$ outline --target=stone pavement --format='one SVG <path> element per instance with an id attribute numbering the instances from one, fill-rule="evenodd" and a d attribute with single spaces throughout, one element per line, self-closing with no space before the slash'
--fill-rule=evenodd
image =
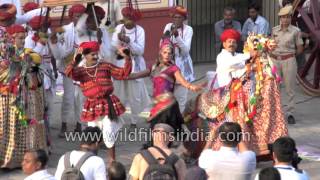
<path id="1" fill-rule="evenodd" d="M 295 139 L 299 150 L 303 156 L 303 160 L 300 167 L 308 172 L 312 180 L 313 179 L 320 179 L 320 110 L 319 106 L 320 104 L 320 98 L 313 98 L 305 95 L 297 85 L 296 89 L 297 97 L 297 112 L 296 117 L 297 123 L 294 125 L 289 125 L 289 135 Z M 66 152 L 77 148 L 78 144 L 74 142 L 67 142 L 66 140 L 57 138 L 57 134 L 59 130 L 60 120 L 60 115 L 61 97 L 57 97 L 55 104 L 55 118 L 51 125 L 52 137 L 53 141 L 52 154 L 50 155 L 49 166 L 49 170 L 53 175 L 58 162 L 61 155 Z M 118 142 L 116 146 L 117 154 L 117 160 L 124 164 L 128 172 L 134 155 L 139 151 L 143 143 L 144 142 L 133 142 L 128 139 L 124 142 Z M 22 180 L 25 176 L 20 169 L 9 171 L 0 171 L 0 180 Z M 207 71 L 215 69 L 213 64 L 204 64 L 200 65 L 196 65 L 195 70 L 197 78 L 202 77 Z M 138 127 L 143 128 L 148 127 L 141 117 L 138 123 Z M 270 166 L 271 162 L 258 163 L 258 168 Z M 102 158 L 106 159 L 106 150 L 102 149 L 98 152 Z M 123 133 L 128 135 L 130 131 L 127 124 L 124 127 Z M 75 122 L 70 122 L 68 128 L 69 132 L 73 130 Z M 146 80 L 148 85 L 148 89 L 151 93 L 151 84 L 149 80 Z M 284 108 L 287 101 L 285 96 L 283 102 Z M 190 93 L 190 97 L 195 94 Z M 284 92 L 282 92 L 283 96 Z"/>

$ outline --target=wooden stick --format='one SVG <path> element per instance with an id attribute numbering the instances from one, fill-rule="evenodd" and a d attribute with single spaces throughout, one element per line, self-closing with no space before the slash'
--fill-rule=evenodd
<path id="1" fill-rule="evenodd" d="M 64 5 L 63 8 L 62 14 L 60 20 L 60 26 L 62 26 L 64 17 L 65 16 L 65 12 L 67 7 L 67 5 Z"/>
<path id="2" fill-rule="evenodd" d="M 96 14 L 94 8 L 94 4 L 92 4 L 91 7 L 92 12 L 93 12 L 95 23 L 97 28 L 99 28 L 99 24 L 98 23 Z"/>

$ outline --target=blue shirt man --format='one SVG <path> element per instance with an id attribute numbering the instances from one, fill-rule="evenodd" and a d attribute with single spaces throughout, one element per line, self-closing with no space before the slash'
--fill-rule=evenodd
<path id="1" fill-rule="evenodd" d="M 251 4 L 248 9 L 249 11 L 249 17 L 245 22 L 243 26 L 242 33 L 242 37 L 244 41 L 245 41 L 248 36 L 248 34 L 253 32 L 254 33 L 259 34 L 270 35 L 270 29 L 269 22 L 263 17 L 258 14 L 260 7 L 256 4 Z"/>

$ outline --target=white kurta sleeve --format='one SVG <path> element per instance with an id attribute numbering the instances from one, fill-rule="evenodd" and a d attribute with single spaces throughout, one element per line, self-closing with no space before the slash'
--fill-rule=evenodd
<path id="1" fill-rule="evenodd" d="M 122 13 L 121 10 L 121 6 L 119 0 L 115 0 L 114 3 L 114 13 L 115 17 L 114 15 L 116 21 L 119 21 L 123 19 Z"/>
<path id="2" fill-rule="evenodd" d="M 62 60 L 63 58 L 62 52 L 61 51 L 63 48 L 62 49 L 59 42 L 55 44 L 52 44 L 50 41 L 49 43 L 49 47 L 51 48 L 51 52 L 55 59 L 58 60 Z"/>
<path id="3" fill-rule="evenodd" d="M 238 54 L 235 56 L 221 56 L 221 55 L 217 57 L 217 71 L 221 72 L 222 71 L 227 72 L 231 72 L 235 70 L 244 68 L 245 64 L 245 61 L 249 59 L 250 57 L 250 55 L 248 54 Z"/>
<path id="4" fill-rule="evenodd" d="M 122 28 L 123 24 L 118 25 L 116 26 L 115 31 L 112 36 L 111 43 L 112 49 L 114 50 L 118 49 L 117 48 L 120 44 L 120 42 L 118 38 L 118 32 L 119 34 Z"/>
<path id="5" fill-rule="evenodd" d="M 143 28 L 141 27 L 137 28 L 137 34 L 136 41 L 132 39 L 130 39 L 129 47 L 133 55 L 142 56 L 144 54 L 145 44 L 145 32 Z"/>
<path id="6" fill-rule="evenodd" d="M 102 34 L 103 32 L 102 38 L 102 42 L 100 46 L 100 54 L 103 59 L 110 59 L 111 55 L 111 48 L 110 37 L 108 33 L 104 27 L 102 30 L 101 28 Z"/>
<path id="7" fill-rule="evenodd" d="M 94 170 L 93 174 L 94 178 L 94 179 L 101 180 L 106 180 L 107 175 L 106 171 L 106 167 L 102 159 L 99 159 L 99 161 L 97 160 Z"/>
<path id="8" fill-rule="evenodd" d="M 27 36 L 25 40 L 25 44 L 24 47 L 27 48 L 31 49 L 35 52 L 41 54 L 41 53 L 43 50 L 45 46 L 38 42 L 33 41 L 32 38 L 33 34 L 31 34 Z"/>
<path id="9" fill-rule="evenodd" d="M 39 9 L 35 9 L 28 12 L 22 15 L 18 15 L 17 14 L 15 23 L 18 24 L 25 24 L 30 21 L 33 17 L 38 16 L 41 14 L 41 8 L 37 8 Z M 47 10 L 48 9 L 44 8 L 42 10 L 42 15 L 45 15 Z"/>
<path id="10" fill-rule="evenodd" d="M 164 34 L 166 31 L 170 31 L 172 24 L 173 23 L 170 23 L 166 25 L 163 32 Z"/>
<path id="11" fill-rule="evenodd" d="M 79 37 L 84 36 L 86 33 L 87 28 L 86 25 L 86 20 L 88 16 L 87 14 L 83 14 L 79 19 L 77 24 L 75 28 L 77 33 Z"/>
<path id="12" fill-rule="evenodd" d="M 64 165 L 64 154 L 59 160 L 55 174 L 55 178 L 57 179 L 61 179 L 62 174 L 65 168 Z"/>
<path id="13" fill-rule="evenodd" d="M 176 37 L 177 44 L 181 50 L 181 54 L 182 56 L 186 56 L 189 55 L 189 50 L 190 52 L 191 45 L 193 34 L 193 29 L 191 27 L 187 26 L 186 27 L 185 32 L 183 32 L 183 38 L 179 35 L 180 36 Z"/>

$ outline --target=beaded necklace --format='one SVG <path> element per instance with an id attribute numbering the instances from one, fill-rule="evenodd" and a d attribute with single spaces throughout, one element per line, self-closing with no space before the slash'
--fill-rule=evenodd
<path id="1" fill-rule="evenodd" d="M 96 80 L 97 70 L 98 72 L 98 66 L 99 62 L 98 61 L 95 65 L 91 66 L 87 66 L 85 65 L 84 67 L 87 75 L 92 78 L 95 78 L 94 81 Z M 95 68 L 95 71 L 93 75 L 89 73 L 87 69 L 89 69 L 90 68 Z"/>

